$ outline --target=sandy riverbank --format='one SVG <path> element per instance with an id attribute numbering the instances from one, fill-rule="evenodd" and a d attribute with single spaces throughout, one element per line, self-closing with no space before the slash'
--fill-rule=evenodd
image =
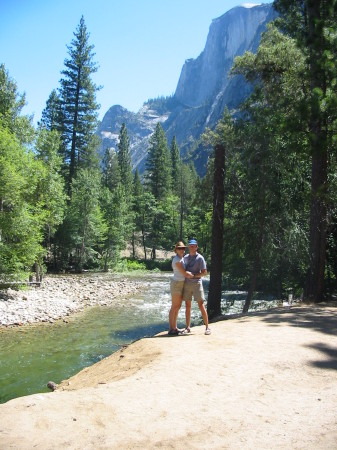
<path id="1" fill-rule="evenodd" d="M 72 314 L 83 310 L 88 307 L 97 305 L 104 306 L 115 304 L 145 287 L 145 283 L 126 279 L 113 280 L 112 277 L 108 278 L 105 274 L 96 274 L 90 275 L 88 274 L 84 276 L 64 275 L 49 275 L 44 278 L 40 287 L 30 287 L 25 290 L 18 290 L 10 289 L 0 290 L 0 327 L 15 326 L 40 322 L 53 322 L 61 319 L 65 320 Z"/>
<path id="2" fill-rule="evenodd" d="M 204 327 L 194 327 L 190 336 L 168 337 L 166 333 L 138 341 L 63 382 L 55 392 L 18 398 L 0 406 L 0 449 L 135 449 L 139 448 L 154 449 L 296 449 L 335 450 L 337 439 L 337 307 L 332 305 L 298 306 L 289 309 L 277 309 L 212 323 L 212 336 L 203 335 Z"/>

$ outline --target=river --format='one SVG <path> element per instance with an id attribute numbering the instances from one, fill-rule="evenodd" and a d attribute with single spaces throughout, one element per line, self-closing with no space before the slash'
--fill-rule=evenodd
<path id="1" fill-rule="evenodd" d="M 51 381 L 58 383 L 70 377 L 86 367 L 112 354 L 122 346 L 144 337 L 151 336 L 167 329 L 170 304 L 169 280 L 172 274 L 163 272 L 132 276 L 130 280 L 146 281 L 147 288 L 115 306 L 107 307 L 92 307 L 71 317 L 67 322 L 44 323 L 13 328 L 5 328 L 0 330 L 0 404 L 14 398 L 40 392 L 48 392 L 47 383 Z M 228 292 L 223 295 L 223 313 L 230 314 L 241 312 L 246 293 Z M 252 309 L 263 309 L 276 306 L 277 301 L 255 301 Z M 201 317 L 196 303 L 192 301 L 192 326 L 201 323 Z M 178 325 L 184 327 L 184 305 L 179 314 Z M 204 282 L 207 299 L 208 278 Z"/>

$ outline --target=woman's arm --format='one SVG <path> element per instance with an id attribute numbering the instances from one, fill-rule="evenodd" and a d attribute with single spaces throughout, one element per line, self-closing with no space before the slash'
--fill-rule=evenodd
<path id="1" fill-rule="evenodd" d="M 198 273 L 193 276 L 193 278 L 202 278 L 202 277 L 207 275 L 207 269 L 204 269 L 202 270 Z"/>
<path id="2" fill-rule="evenodd" d="M 178 262 L 175 264 L 179 271 L 183 274 L 185 278 L 193 278 L 193 274 L 190 272 L 185 270 L 181 262 Z"/>

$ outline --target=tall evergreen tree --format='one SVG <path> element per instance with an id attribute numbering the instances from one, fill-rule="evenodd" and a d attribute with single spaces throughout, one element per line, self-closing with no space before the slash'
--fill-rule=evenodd
<path id="1" fill-rule="evenodd" d="M 74 34 L 74 38 L 68 47 L 69 58 L 64 63 L 66 68 L 60 73 L 64 76 L 60 81 L 61 86 L 59 92 L 60 101 L 62 109 L 62 122 L 61 127 L 65 150 L 64 160 L 69 166 L 67 181 L 69 193 L 72 180 L 79 166 L 82 159 L 88 159 L 86 153 L 92 153 L 93 137 L 97 128 L 97 124 L 98 110 L 99 106 L 96 102 L 96 93 L 100 88 L 95 85 L 90 76 L 97 71 L 97 64 L 93 61 L 94 55 L 93 50 L 94 46 L 89 44 L 89 35 L 82 15 L 78 28 Z"/>
<path id="2" fill-rule="evenodd" d="M 46 106 L 42 112 L 41 122 L 39 122 L 39 126 L 45 128 L 50 131 L 56 130 L 60 132 L 62 131 L 61 124 L 62 126 L 62 109 L 60 99 L 58 95 L 56 90 L 54 89 L 51 93 L 46 103 Z"/>
<path id="3" fill-rule="evenodd" d="M 307 75 L 310 85 L 310 95 L 308 96 L 310 104 L 310 114 L 308 122 L 310 142 L 309 152 L 312 164 L 311 187 L 310 242 L 309 249 L 310 263 L 305 290 L 305 297 L 319 303 L 323 300 L 328 216 L 327 211 L 327 197 L 329 189 L 328 175 L 329 171 L 329 153 L 335 151 L 335 144 L 331 140 L 331 128 L 336 119 L 336 91 L 335 87 L 337 70 L 336 59 L 337 4 L 336 0 L 327 1 L 323 0 L 274 0 L 275 9 L 281 14 L 280 25 L 296 39 L 299 45 L 306 52 L 309 69 Z"/>
<path id="4" fill-rule="evenodd" d="M 80 169 L 73 181 L 73 194 L 67 211 L 67 215 L 63 226 L 65 230 L 69 227 L 68 237 L 70 242 L 64 250 L 69 253 L 71 262 L 78 271 L 82 271 L 86 264 L 92 265 L 97 263 L 98 254 L 101 249 L 106 238 L 107 228 L 101 209 L 100 202 L 100 175 L 97 170 L 89 169 Z"/>
<path id="5" fill-rule="evenodd" d="M 179 233 L 176 237 L 176 241 L 179 238 L 181 241 L 183 238 L 183 228 L 185 209 L 184 210 L 185 191 L 184 174 L 185 172 L 180 154 L 180 150 L 177 143 L 175 135 L 171 144 L 170 149 L 172 169 L 172 193 L 178 197 L 180 205 L 179 218 Z"/>
<path id="6" fill-rule="evenodd" d="M 130 147 L 130 143 L 125 123 L 123 123 L 120 132 L 119 136 L 118 151 L 118 161 L 120 172 L 121 182 L 124 187 L 125 191 L 127 197 L 130 197 L 132 193 L 132 187 L 133 179 L 131 161 Z"/>
<path id="7" fill-rule="evenodd" d="M 139 174 L 138 169 L 136 169 L 134 177 L 133 186 L 133 207 L 134 215 L 135 233 L 140 232 L 144 255 L 145 261 L 147 258 L 147 240 L 152 228 L 153 218 L 154 213 L 156 209 L 156 201 L 152 193 L 145 190 L 141 182 Z"/>
<path id="8" fill-rule="evenodd" d="M 154 133 L 150 139 L 150 146 L 148 150 L 148 158 L 146 164 L 146 181 L 150 191 L 158 201 L 160 200 L 170 193 L 172 176 L 172 168 L 170 154 L 165 133 L 160 123 L 158 123 Z"/>
<path id="9" fill-rule="evenodd" d="M 120 169 L 118 161 L 118 157 L 115 150 L 112 147 L 111 149 L 107 148 L 104 155 L 103 160 L 103 185 L 107 187 L 112 192 L 121 182 L 121 178 Z"/>
<path id="10" fill-rule="evenodd" d="M 41 129 L 38 133 L 36 148 L 37 159 L 43 162 L 46 169 L 44 178 L 40 179 L 39 194 L 39 201 L 44 203 L 45 226 L 44 233 L 44 243 L 47 251 L 51 251 L 51 241 L 56 231 L 58 225 L 62 223 L 64 216 L 66 202 L 66 198 L 64 180 L 61 174 L 61 169 L 62 161 L 58 152 L 60 144 L 60 137 L 57 131 L 49 131 L 45 129 Z"/>
<path id="11" fill-rule="evenodd" d="M 182 162 L 180 154 L 180 150 L 177 143 L 176 138 L 174 135 L 170 148 L 171 159 L 172 169 L 172 178 L 173 186 L 177 189 L 181 182 L 181 174 Z"/>

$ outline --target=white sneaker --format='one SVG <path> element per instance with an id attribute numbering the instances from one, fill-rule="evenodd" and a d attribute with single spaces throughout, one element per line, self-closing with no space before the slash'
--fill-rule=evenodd
<path id="1" fill-rule="evenodd" d="M 210 335 L 211 333 L 211 329 L 210 328 L 206 328 L 205 333 L 205 335 Z"/>

